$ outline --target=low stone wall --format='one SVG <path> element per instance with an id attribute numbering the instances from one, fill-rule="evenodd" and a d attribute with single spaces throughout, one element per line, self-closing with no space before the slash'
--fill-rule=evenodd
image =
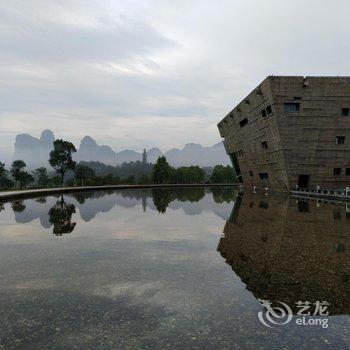
<path id="1" fill-rule="evenodd" d="M 33 198 L 52 195 L 73 193 L 80 192 L 96 191 L 113 190 L 131 189 L 150 188 L 175 188 L 208 187 L 219 187 L 230 186 L 234 187 L 238 185 L 234 183 L 235 184 L 166 184 L 138 185 L 119 185 L 97 186 L 73 187 L 43 189 L 24 190 L 20 191 L 0 192 L 0 202 L 28 198 Z"/>

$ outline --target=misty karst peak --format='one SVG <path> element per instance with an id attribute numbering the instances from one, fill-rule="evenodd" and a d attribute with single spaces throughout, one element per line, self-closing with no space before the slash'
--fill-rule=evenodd
<path id="1" fill-rule="evenodd" d="M 223 143 L 220 142 L 212 146 L 205 147 L 200 144 L 194 143 L 188 143 L 182 148 L 173 148 L 164 153 L 157 147 L 146 149 L 148 162 L 155 163 L 160 156 L 164 155 L 172 166 L 188 166 L 192 165 L 207 166 L 213 166 L 217 164 L 227 165 L 230 164 L 229 158 L 224 150 Z M 52 149 L 52 145 L 54 140 L 54 133 L 48 129 L 42 132 L 40 138 L 36 138 L 30 135 L 26 134 L 17 135 L 16 139 L 14 159 L 23 159 L 31 170 L 41 166 L 50 167 L 48 163 L 49 154 Z M 134 150 L 126 149 L 116 152 L 111 147 L 104 145 L 100 145 L 90 136 L 84 136 L 80 142 L 79 147 L 73 156 L 76 161 L 97 161 L 109 165 L 119 165 L 125 162 L 138 161 L 142 161 L 142 151 L 139 152 Z"/>

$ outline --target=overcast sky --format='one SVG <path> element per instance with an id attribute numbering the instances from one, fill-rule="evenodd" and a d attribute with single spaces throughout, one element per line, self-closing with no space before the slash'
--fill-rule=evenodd
<path id="1" fill-rule="evenodd" d="M 220 140 L 216 124 L 228 111 L 268 75 L 350 75 L 350 35 L 349 24 L 350 0 L 139 0 L 59 0 L 55 1 L 43 0 L 0 0 L 0 158 L 5 159 L 12 156 L 15 134 L 28 133 L 38 137 L 43 129 L 51 128 L 57 137 L 68 139 L 76 143 L 85 135 L 93 136 L 98 143 L 111 145 L 116 151 L 127 148 L 138 149 L 145 147 L 158 146 L 163 150 L 193 142 L 210 145 Z"/>

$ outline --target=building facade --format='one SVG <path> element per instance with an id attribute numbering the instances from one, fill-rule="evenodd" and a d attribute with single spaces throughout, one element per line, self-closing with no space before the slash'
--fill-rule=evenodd
<path id="1" fill-rule="evenodd" d="M 230 157 L 239 182 L 246 187 L 267 188 L 278 191 L 288 191 L 297 186 L 304 188 L 344 188 L 350 185 L 350 77 L 303 77 L 269 76 L 227 115 L 218 125 L 220 134 L 224 139 L 224 145 L 227 153 Z"/>

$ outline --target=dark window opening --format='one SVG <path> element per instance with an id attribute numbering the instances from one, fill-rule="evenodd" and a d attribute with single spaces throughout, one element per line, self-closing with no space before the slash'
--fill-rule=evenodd
<path id="1" fill-rule="evenodd" d="M 262 116 L 265 117 L 267 116 L 267 113 L 265 109 L 264 108 L 261 112 Z"/>
<path id="2" fill-rule="evenodd" d="M 345 252 L 345 245 L 342 243 L 337 243 L 336 246 L 336 252 L 343 253 Z"/>
<path id="3" fill-rule="evenodd" d="M 334 168 L 333 170 L 333 174 L 334 176 L 338 176 L 341 175 L 341 168 Z"/>
<path id="4" fill-rule="evenodd" d="M 247 98 L 246 100 L 245 98 L 245 103 L 248 104 L 250 104 L 250 100 Z"/>
<path id="5" fill-rule="evenodd" d="M 299 112 L 300 110 L 300 103 L 285 103 L 284 106 L 284 112 L 288 113 L 295 112 Z"/>
<path id="6" fill-rule="evenodd" d="M 296 100 L 300 100 L 303 98 L 299 96 L 297 96 L 292 99 Z"/>
<path id="7" fill-rule="evenodd" d="M 268 173 L 259 173 L 259 175 L 260 179 L 265 180 L 263 179 L 268 179 Z"/>
<path id="8" fill-rule="evenodd" d="M 272 110 L 271 106 L 267 106 L 266 109 L 266 111 L 268 115 L 272 114 Z"/>
<path id="9" fill-rule="evenodd" d="M 268 202 L 262 201 L 259 203 L 259 208 L 268 209 Z"/>
<path id="10" fill-rule="evenodd" d="M 341 273 L 341 282 L 343 283 L 347 283 L 350 279 L 350 274 L 348 274 L 345 272 L 343 273 Z"/>
<path id="11" fill-rule="evenodd" d="M 333 212 L 333 216 L 334 220 L 341 220 L 341 213 L 340 211 L 335 209 Z"/>
<path id="12" fill-rule="evenodd" d="M 350 176 L 350 168 L 346 168 L 346 175 L 349 176 Z"/>
<path id="13" fill-rule="evenodd" d="M 267 149 L 268 147 L 268 145 L 266 141 L 262 141 L 264 142 L 261 142 L 261 145 L 263 149 Z"/>
<path id="14" fill-rule="evenodd" d="M 249 171 L 250 176 L 253 177 L 253 172 L 251 171 Z"/>
<path id="15" fill-rule="evenodd" d="M 341 115 L 344 116 L 349 116 L 350 114 L 350 108 L 342 108 L 342 110 Z"/>
<path id="16" fill-rule="evenodd" d="M 310 176 L 309 174 L 303 174 L 298 176 L 298 186 L 301 188 L 308 188 L 309 184 Z"/>
<path id="17" fill-rule="evenodd" d="M 309 212 L 309 202 L 303 201 L 298 201 L 298 208 L 299 212 Z"/>
<path id="18" fill-rule="evenodd" d="M 230 154 L 230 157 L 234 170 L 237 180 L 240 183 L 244 182 L 243 181 L 241 174 L 241 171 L 238 163 L 237 156 L 234 154 Z"/>
<path id="19" fill-rule="evenodd" d="M 248 124 L 248 120 L 249 119 L 245 118 L 239 122 L 239 124 L 242 128 L 243 127 L 247 124 Z"/>
<path id="20" fill-rule="evenodd" d="M 336 136 L 336 144 L 340 145 L 345 143 L 345 136 Z"/>

